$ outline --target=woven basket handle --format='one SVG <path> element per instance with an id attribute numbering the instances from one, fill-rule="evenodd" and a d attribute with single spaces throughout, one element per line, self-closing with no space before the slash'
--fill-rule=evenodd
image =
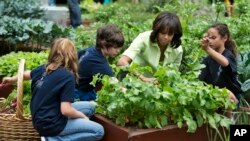
<path id="1" fill-rule="evenodd" d="M 16 117 L 20 119 L 25 119 L 23 115 L 23 77 L 24 73 L 25 59 L 21 59 L 19 63 L 18 73 L 17 88 L 17 104 Z"/>

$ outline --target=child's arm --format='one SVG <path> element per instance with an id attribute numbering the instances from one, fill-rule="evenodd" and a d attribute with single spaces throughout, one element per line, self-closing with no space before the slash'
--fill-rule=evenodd
<path id="1" fill-rule="evenodd" d="M 217 52 L 213 49 L 210 47 L 208 47 L 205 51 L 217 62 L 223 66 L 225 67 L 229 65 L 229 63 L 228 59 L 221 54 Z"/>
<path id="2" fill-rule="evenodd" d="M 18 76 L 16 75 L 17 76 L 8 77 L 4 77 L 2 81 L 2 84 L 13 84 L 17 82 Z M 31 74 L 30 76 L 31 71 L 29 70 L 25 71 L 23 74 L 24 80 L 30 80 L 31 78 Z"/>
<path id="3" fill-rule="evenodd" d="M 61 113 L 65 116 L 71 118 L 80 118 L 89 119 L 86 115 L 79 111 L 78 111 L 73 107 L 72 106 L 70 102 L 61 102 Z"/>
<path id="4" fill-rule="evenodd" d="M 214 60 L 220 64 L 225 67 L 229 65 L 229 62 L 227 58 L 225 57 L 220 53 L 211 48 L 208 43 L 209 43 L 208 38 L 207 36 L 206 36 L 202 38 L 200 43 L 204 51 L 205 50 L 208 54 L 209 55 L 214 59 Z"/>

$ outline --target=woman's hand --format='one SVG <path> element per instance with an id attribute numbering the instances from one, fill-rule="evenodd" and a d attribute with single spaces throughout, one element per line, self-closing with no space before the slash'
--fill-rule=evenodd
<path id="1" fill-rule="evenodd" d="M 156 78 L 149 78 L 142 75 L 139 76 L 139 77 L 142 81 L 147 82 L 152 82 L 156 80 Z"/>
<path id="2" fill-rule="evenodd" d="M 142 81 L 147 82 L 154 83 L 152 84 L 158 85 L 159 83 L 156 78 L 152 78 L 146 77 L 142 75 L 139 76 L 139 77 Z"/>
<path id="3" fill-rule="evenodd" d="M 121 91 L 124 93 L 126 93 L 127 89 L 128 88 L 122 87 L 121 86 Z"/>

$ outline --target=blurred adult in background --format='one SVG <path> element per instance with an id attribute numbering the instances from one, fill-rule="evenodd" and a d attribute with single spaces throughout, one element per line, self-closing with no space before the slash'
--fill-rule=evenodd
<path id="1" fill-rule="evenodd" d="M 211 0 L 209 1 L 212 5 L 212 3 L 217 2 L 224 2 L 226 11 L 225 14 L 225 16 L 233 16 L 234 12 L 234 0 Z"/>
<path id="2" fill-rule="evenodd" d="M 233 16 L 234 12 L 234 0 L 225 0 L 226 11 L 225 16 Z"/>
<path id="3" fill-rule="evenodd" d="M 75 28 L 81 25 L 81 12 L 79 4 L 80 4 L 80 0 L 67 0 L 68 8 L 69 8 L 70 20 L 70 25 L 74 28 Z"/>
<path id="4" fill-rule="evenodd" d="M 94 2 L 98 3 L 98 2 L 102 4 L 107 4 L 111 2 L 111 0 L 94 0 Z"/>
<path id="5" fill-rule="evenodd" d="M 48 0 L 48 5 L 51 6 L 56 6 L 56 0 Z"/>

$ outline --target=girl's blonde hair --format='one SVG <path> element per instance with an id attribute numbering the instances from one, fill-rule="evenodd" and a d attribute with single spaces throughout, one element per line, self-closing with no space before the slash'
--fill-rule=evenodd
<path id="1" fill-rule="evenodd" d="M 78 74 L 78 60 L 77 53 L 75 49 L 74 45 L 72 41 L 66 38 L 57 38 L 53 43 L 53 45 L 50 51 L 50 53 L 48 59 L 48 63 L 46 69 L 46 73 L 49 73 L 59 68 L 60 67 L 64 67 L 71 71 L 74 75 L 77 81 L 79 77 Z"/>

